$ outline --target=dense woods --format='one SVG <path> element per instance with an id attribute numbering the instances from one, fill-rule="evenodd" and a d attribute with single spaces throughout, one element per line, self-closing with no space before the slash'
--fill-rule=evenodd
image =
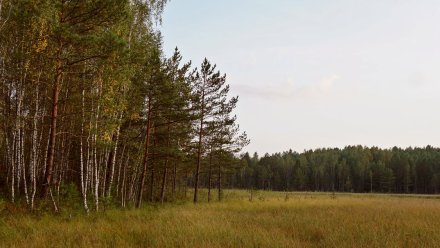
<path id="1" fill-rule="evenodd" d="M 80 203 L 85 210 L 100 210 L 103 204 L 140 207 L 144 201 L 162 202 L 172 200 L 186 193 L 188 186 L 195 185 L 194 202 L 198 199 L 197 188 L 218 185 L 220 193 L 222 174 L 240 162 L 236 154 L 249 142 L 245 133 L 240 133 L 233 111 L 238 97 L 230 97 L 225 75 L 219 72 L 214 64 L 205 59 L 199 68 L 184 62 L 177 48 L 171 58 L 166 58 L 161 47 L 162 37 L 157 29 L 166 0 L 107 0 L 103 1 L 73 0 L 0 0 L 0 80 L 1 84 L 0 179 L 0 189 L 3 197 L 30 206 L 51 206 L 57 211 L 60 204 L 66 199 Z M 209 183 L 199 183 L 199 179 L 209 177 Z"/>
<path id="2" fill-rule="evenodd" d="M 382 149 L 375 147 L 349 146 L 342 149 L 321 149 L 305 151 L 301 154 L 290 151 L 271 155 L 267 154 L 260 158 L 256 153 L 252 157 L 247 153 L 243 156 L 246 166 L 236 173 L 230 175 L 231 187 L 254 189 L 268 189 L 280 191 L 317 191 L 358 192 L 411 193 L 436 194 L 440 192 L 440 149 L 429 146 L 422 148 L 412 148 L 402 149 L 395 147 L 391 149 Z"/>

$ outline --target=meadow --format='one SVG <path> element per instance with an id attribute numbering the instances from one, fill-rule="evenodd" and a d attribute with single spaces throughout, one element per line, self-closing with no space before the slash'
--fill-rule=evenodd
<path id="1" fill-rule="evenodd" d="M 148 205 L 140 209 L 113 209 L 87 215 L 67 210 L 58 215 L 13 212 L 5 201 L 0 203 L 0 247 L 7 247 L 440 247 L 440 198 L 429 196 L 368 194 L 294 193 L 254 191 L 250 200 L 250 191 L 226 190 L 224 200 L 220 202 L 202 203 L 195 205 L 188 201 L 158 205 Z"/>

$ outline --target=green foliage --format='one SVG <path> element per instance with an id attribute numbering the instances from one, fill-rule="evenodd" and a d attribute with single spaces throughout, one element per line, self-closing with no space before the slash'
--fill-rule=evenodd
<path id="1" fill-rule="evenodd" d="M 247 153 L 242 158 L 248 165 L 234 174 L 236 186 L 243 188 L 270 189 L 283 191 L 288 190 L 330 191 L 349 192 L 371 192 L 418 193 L 437 193 L 439 189 L 437 176 L 440 171 L 440 149 L 430 147 L 422 148 L 409 148 L 404 150 L 399 148 L 387 149 L 370 148 L 358 146 L 349 146 L 343 149 L 319 149 L 298 154 L 291 151 L 269 155 L 259 158 L 255 155 L 253 161 Z"/>

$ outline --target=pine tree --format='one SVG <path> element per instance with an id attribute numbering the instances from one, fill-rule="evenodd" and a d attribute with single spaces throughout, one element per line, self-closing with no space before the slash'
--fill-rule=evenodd
<path id="1" fill-rule="evenodd" d="M 229 87 L 226 83 L 226 75 L 221 75 L 219 71 L 216 72 L 216 65 L 212 65 L 206 58 L 201 65 L 200 71 L 196 73 L 193 79 L 193 87 L 195 100 L 194 103 L 195 113 L 197 117 L 197 158 L 195 174 L 194 193 L 194 203 L 198 202 L 198 191 L 201 167 L 202 161 L 208 153 L 213 153 L 214 149 L 223 149 L 222 145 L 232 144 L 237 131 L 234 125 L 235 121 L 235 117 L 230 117 L 231 112 L 235 108 L 238 98 L 234 97 L 228 100 Z M 209 171 L 212 172 L 212 167 Z"/>

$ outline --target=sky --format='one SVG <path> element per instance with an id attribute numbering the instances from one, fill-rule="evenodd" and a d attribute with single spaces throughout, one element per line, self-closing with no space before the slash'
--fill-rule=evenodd
<path id="1" fill-rule="evenodd" d="M 331 0 L 172 0 L 167 4 L 160 29 L 164 38 L 163 47 L 166 55 L 171 55 L 175 47 L 179 48 L 185 61 L 192 61 L 194 66 L 199 66 L 205 57 L 217 66 L 222 73 L 226 73 L 231 95 L 239 95 L 239 100 L 236 112 L 241 130 L 246 131 L 252 143 L 243 150 L 260 154 L 286 151 L 290 149 L 300 152 L 307 149 L 353 145 L 377 146 L 381 148 L 419 146 L 440 146 L 440 0 Z"/>

